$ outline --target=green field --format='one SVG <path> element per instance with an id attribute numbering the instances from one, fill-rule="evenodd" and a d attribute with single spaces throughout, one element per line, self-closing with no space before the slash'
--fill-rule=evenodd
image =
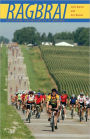
<path id="1" fill-rule="evenodd" d="M 6 78 L 8 73 L 7 69 L 8 65 L 7 60 L 7 49 L 4 45 L 1 49 L 0 47 L 0 139 L 34 139 L 34 138 L 29 130 L 21 119 L 19 115 L 16 111 L 15 108 L 9 105 L 8 106 L 7 99 L 7 85 Z"/>
<path id="2" fill-rule="evenodd" d="M 39 48 L 37 47 L 28 49 L 26 46 L 20 46 L 23 53 L 24 58 L 24 62 L 25 62 L 27 68 L 27 72 L 30 82 L 30 88 L 33 90 L 37 91 L 41 90 L 39 91 L 46 93 L 51 92 L 51 89 L 55 87 L 55 88 L 57 87 L 55 83 L 51 77 L 50 76 L 47 69 L 45 64 L 41 56 L 41 53 Z"/>
<path id="3" fill-rule="evenodd" d="M 54 80 L 55 80 L 58 87 L 59 91 L 66 90 L 69 95 L 72 93 L 79 94 L 80 92 L 80 90 L 82 90 L 86 93 L 89 93 L 89 47 L 59 47 L 51 46 L 53 47 L 47 46 L 41 46 L 40 49 L 42 54 L 42 58 L 43 58 L 49 71 L 49 72 L 52 76 Z"/>

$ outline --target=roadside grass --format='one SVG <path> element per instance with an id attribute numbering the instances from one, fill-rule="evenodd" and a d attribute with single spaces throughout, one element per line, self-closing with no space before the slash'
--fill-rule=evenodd
<path id="1" fill-rule="evenodd" d="M 19 115 L 16 111 L 15 108 L 9 105 L 8 106 L 7 99 L 8 101 L 7 96 L 8 98 L 7 91 L 7 83 L 6 79 L 8 72 L 7 53 L 7 49 L 4 45 L 1 49 L 0 47 L 0 138 L 3 139 L 34 139 L 34 138 L 29 130 L 25 124 L 24 126 L 24 122 L 21 119 Z"/>
<path id="2" fill-rule="evenodd" d="M 49 74 L 45 64 L 41 56 L 41 53 L 39 48 L 38 47 L 34 47 L 29 49 L 28 47 L 23 45 L 24 46 L 20 46 L 23 53 L 25 63 L 27 67 L 27 72 L 30 82 L 30 86 L 32 90 L 39 91 L 39 90 L 45 93 L 47 93 L 51 92 L 52 87 L 53 88 L 57 88 L 57 87 L 54 81 Z"/>

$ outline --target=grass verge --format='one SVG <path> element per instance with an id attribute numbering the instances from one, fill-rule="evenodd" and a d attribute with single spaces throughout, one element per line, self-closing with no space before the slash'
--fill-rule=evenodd
<path id="1" fill-rule="evenodd" d="M 30 82 L 30 86 L 32 90 L 38 91 L 41 90 L 41 91 L 46 93 L 50 92 L 52 88 L 56 88 L 56 84 L 55 83 L 49 74 L 45 64 L 43 60 L 42 59 L 40 49 L 38 47 L 34 47 L 29 49 L 25 46 L 21 46 L 21 49 L 23 53 L 25 63 L 27 67 L 27 73 L 29 77 Z"/>
<path id="2" fill-rule="evenodd" d="M 1 49 L 0 47 L 0 138 L 3 139 L 34 139 L 34 138 L 29 130 L 21 119 L 19 115 L 14 108 L 15 107 L 9 106 L 8 107 L 7 100 L 7 87 L 6 78 L 8 73 L 7 68 L 8 66 L 7 61 L 8 63 L 7 58 L 7 49 L 4 45 Z"/>

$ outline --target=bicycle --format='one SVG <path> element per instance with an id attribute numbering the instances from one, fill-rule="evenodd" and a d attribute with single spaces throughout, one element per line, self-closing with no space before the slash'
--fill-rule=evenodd
<path id="1" fill-rule="evenodd" d="M 40 116 L 40 105 L 36 105 L 36 118 L 38 118 L 39 120 Z"/>
<path id="2" fill-rule="evenodd" d="M 52 112 L 51 117 L 50 125 L 51 125 L 52 132 L 54 132 L 55 125 L 54 121 L 54 117 L 55 111 L 58 111 L 55 109 L 51 109 Z"/>
<path id="3" fill-rule="evenodd" d="M 66 106 L 62 105 L 61 110 L 61 119 L 64 120 L 65 118 L 64 107 Z"/>
<path id="4" fill-rule="evenodd" d="M 80 122 L 81 122 L 83 118 L 82 115 L 82 110 L 83 112 L 82 107 L 84 106 L 80 105 L 80 112 L 79 116 L 80 118 Z"/>
<path id="5" fill-rule="evenodd" d="M 73 119 L 74 113 L 74 104 L 72 104 L 71 115 L 72 120 Z"/>
<path id="6" fill-rule="evenodd" d="M 32 112 L 32 104 L 28 104 L 26 105 L 30 105 L 29 113 L 28 116 L 27 120 L 28 120 L 30 124 L 31 120 Z"/>

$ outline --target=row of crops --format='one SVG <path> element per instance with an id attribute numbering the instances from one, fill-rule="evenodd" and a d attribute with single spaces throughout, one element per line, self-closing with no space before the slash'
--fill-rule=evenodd
<path id="1" fill-rule="evenodd" d="M 40 48 L 42 56 L 44 60 L 49 71 L 49 72 L 55 81 L 58 87 L 59 91 L 66 90 L 69 95 L 73 93 L 78 94 L 79 94 L 82 89 L 84 92 L 85 93 L 89 93 L 89 47 L 64 47 L 46 46 L 41 46 Z"/>

